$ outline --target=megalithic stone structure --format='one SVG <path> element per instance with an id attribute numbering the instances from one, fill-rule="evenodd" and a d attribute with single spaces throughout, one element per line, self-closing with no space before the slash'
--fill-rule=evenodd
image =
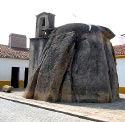
<path id="1" fill-rule="evenodd" d="M 24 97 L 29 99 L 33 99 L 52 102 L 106 102 L 104 103 L 116 101 L 119 97 L 119 91 L 118 78 L 116 68 L 116 61 L 114 51 L 110 40 L 115 36 L 113 32 L 109 29 L 105 27 L 99 26 L 91 25 L 91 31 L 89 26 L 85 24 L 76 23 L 74 24 L 68 24 L 61 26 L 57 28 L 50 29 L 49 34 L 41 37 L 37 37 L 31 40 L 30 55 L 30 76 L 26 90 L 25 89 Z M 42 18 L 43 22 L 43 25 L 45 25 L 46 20 Z M 41 36 L 40 34 L 37 35 Z M 49 16 L 49 14 L 46 15 Z"/>

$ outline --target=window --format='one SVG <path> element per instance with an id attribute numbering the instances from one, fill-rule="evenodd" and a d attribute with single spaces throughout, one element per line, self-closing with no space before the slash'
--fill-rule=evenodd
<path id="1" fill-rule="evenodd" d="M 45 26 L 45 18 L 43 18 L 42 22 L 42 26 Z"/>

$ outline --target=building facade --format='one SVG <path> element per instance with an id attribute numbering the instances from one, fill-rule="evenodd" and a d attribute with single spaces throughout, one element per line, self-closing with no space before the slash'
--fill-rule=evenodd
<path id="1" fill-rule="evenodd" d="M 22 88 L 26 87 L 28 79 L 28 75 L 29 61 L 29 49 L 26 48 L 26 36 L 22 35 L 14 34 L 10 34 L 9 39 L 9 45 L 0 45 L 0 90 L 3 86 L 4 85 L 10 85 L 14 87 L 15 88 Z"/>
<path id="2" fill-rule="evenodd" d="M 119 45 L 121 45 L 125 44 L 125 34 L 122 34 L 119 38 Z"/>
<path id="3" fill-rule="evenodd" d="M 125 93 L 125 44 L 121 45 L 114 46 L 115 53 L 116 55 L 117 69 L 118 76 L 119 86 L 119 92 L 121 93 Z"/>

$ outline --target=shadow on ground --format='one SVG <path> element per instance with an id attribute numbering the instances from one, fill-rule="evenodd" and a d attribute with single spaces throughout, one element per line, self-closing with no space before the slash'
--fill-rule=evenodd
<path id="1" fill-rule="evenodd" d="M 56 103 L 58 104 L 62 104 L 70 106 L 82 107 L 86 107 L 100 109 L 105 109 L 118 110 L 125 110 L 125 98 L 119 98 L 118 100 L 112 103 Z M 125 94 L 124 95 L 125 97 Z"/>

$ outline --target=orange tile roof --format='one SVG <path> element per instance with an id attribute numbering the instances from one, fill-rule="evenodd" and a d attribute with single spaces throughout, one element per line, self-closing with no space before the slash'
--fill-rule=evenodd
<path id="1" fill-rule="evenodd" d="M 29 49 L 28 48 L 24 49 L 26 48 L 14 48 L 16 47 L 13 48 L 9 46 L 0 44 L 0 58 L 7 58 L 18 59 L 29 60 Z"/>
<path id="2" fill-rule="evenodd" d="M 24 49 L 26 48 L 19 48 L 13 47 L 13 48 L 9 46 L 0 44 L 0 58 L 5 58 L 20 59 L 29 60 L 29 49 L 28 48 Z M 117 56 L 121 55 L 125 55 L 125 43 L 124 45 L 120 45 L 114 46 L 115 55 Z"/>
<path id="3" fill-rule="evenodd" d="M 117 56 L 121 55 L 125 55 L 125 44 L 121 45 L 114 46 L 115 55 Z"/>

